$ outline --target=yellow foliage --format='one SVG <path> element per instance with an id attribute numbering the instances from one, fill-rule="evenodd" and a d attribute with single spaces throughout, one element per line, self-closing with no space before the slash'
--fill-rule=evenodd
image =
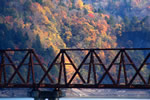
<path id="1" fill-rule="evenodd" d="M 37 11 L 44 15 L 46 14 L 46 12 L 43 8 L 39 3 L 36 2 L 32 4 L 31 9 L 34 11 L 32 12 L 36 11 L 35 12 Z"/>
<path id="2" fill-rule="evenodd" d="M 115 27 L 116 32 L 121 36 L 122 34 L 122 25 L 120 24 L 116 24 Z"/>
<path id="3" fill-rule="evenodd" d="M 81 0 L 77 0 L 75 4 L 76 8 L 82 9 L 84 5 L 83 6 L 83 1 Z"/>
<path id="4" fill-rule="evenodd" d="M 46 24 L 50 24 L 50 22 L 47 16 L 43 16 L 42 23 Z"/>
<path id="5" fill-rule="evenodd" d="M 51 15 L 52 13 L 49 7 L 45 6 L 44 9 L 45 11 Z"/>
<path id="6" fill-rule="evenodd" d="M 105 17 L 109 19 L 111 17 L 107 14 L 101 14 L 102 18 L 106 18 Z"/>
<path id="7" fill-rule="evenodd" d="M 72 35 L 73 34 L 69 31 L 65 32 L 65 33 L 67 41 L 69 41 L 71 39 Z"/>
<path id="8" fill-rule="evenodd" d="M 93 14 L 92 8 L 90 4 L 86 4 L 85 6 L 84 4 L 84 7 L 88 12 L 89 13 Z"/>

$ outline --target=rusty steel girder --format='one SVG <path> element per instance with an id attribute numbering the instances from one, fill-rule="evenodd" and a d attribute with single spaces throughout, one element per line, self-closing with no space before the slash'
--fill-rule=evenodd
<path id="1" fill-rule="evenodd" d="M 0 50 L 0 88 L 117 88 L 140 89 L 150 89 L 150 78 L 149 67 L 150 63 L 148 62 L 150 57 L 150 48 L 118 48 L 116 49 L 61 49 L 60 51 L 50 65 L 44 65 L 37 54 L 35 53 L 33 49 L 20 49 L 10 50 L 12 49 L 4 50 Z M 139 54 L 144 55 L 143 57 L 137 55 L 136 51 L 139 51 Z M 101 55 L 102 51 L 104 54 L 103 56 Z M 137 60 L 141 58 L 143 60 Z"/>

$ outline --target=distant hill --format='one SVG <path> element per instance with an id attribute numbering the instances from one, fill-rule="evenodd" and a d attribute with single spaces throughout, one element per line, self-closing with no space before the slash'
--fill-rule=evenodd
<path id="1" fill-rule="evenodd" d="M 150 0 L 83 0 L 85 4 L 92 4 L 93 6 L 96 10 L 100 10 L 106 13 L 112 14 L 118 16 L 118 15 L 123 17 L 124 16 L 129 16 L 129 17 L 133 16 L 131 17 L 136 16 L 141 17 L 141 18 L 146 16 L 150 16 Z"/>

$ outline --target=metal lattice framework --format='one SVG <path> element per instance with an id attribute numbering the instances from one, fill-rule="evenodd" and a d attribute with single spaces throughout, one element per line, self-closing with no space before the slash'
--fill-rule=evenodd
<path id="1" fill-rule="evenodd" d="M 150 89 L 150 75 L 149 70 L 150 64 L 149 60 L 150 56 L 150 48 L 125 48 L 123 49 L 61 49 L 55 58 L 49 66 L 45 66 L 42 62 L 41 58 L 31 49 L 4 50 L 0 50 L 1 57 L 0 58 L 0 88 L 117 88 L 146 89 Z M 143 58 L 137 55 L 136 51 L 143 52 Z M 102 52 L 105 53 L 106 58 L 101 55 Z M 79 53 L 73 53 L 77 51 Z M 80 59 L 77 57 L 81 56 Z M 73 54 L 75 54 L 74 56 L 73 58 Z M 135 53 L 135 55 L 132 54 Z"/>

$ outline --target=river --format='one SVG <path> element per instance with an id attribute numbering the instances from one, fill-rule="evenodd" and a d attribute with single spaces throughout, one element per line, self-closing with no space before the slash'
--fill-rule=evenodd
<path id="1" fill-rule="evenodd" d="M 148 99 L 122 99 L 114 98 L 112 99 L 108 98 L 110 99 L 102 98 L 61 98 L 58 100 L 150 100 L 150 98 Z M 0 100 L 35 100 L 32 98 L 0 98 Z"/>

